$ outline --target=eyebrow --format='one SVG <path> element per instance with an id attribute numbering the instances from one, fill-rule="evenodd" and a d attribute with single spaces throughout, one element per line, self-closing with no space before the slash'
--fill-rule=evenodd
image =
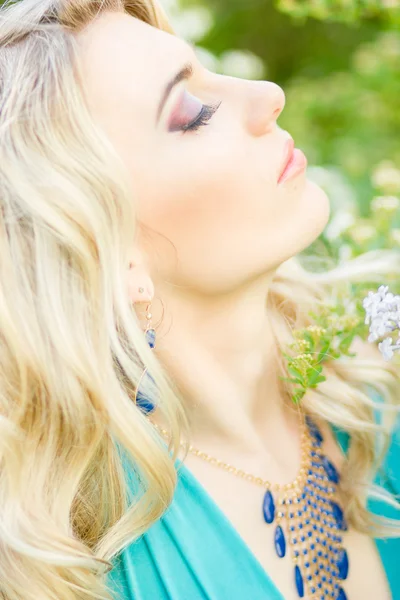
<path id="1" fill-rule="evenodd" d="M 193 72 L 193 64 L 189 62 L 190 63 L 185 64 L 183 68 L 170 80 L 165 89 L 160 102 L 157 113 L 157 123 L 159 119 L 161 114 L 161 113 L 170 93 L 175 86 L 182 81 L 188 79 L 192 76 Z"/>

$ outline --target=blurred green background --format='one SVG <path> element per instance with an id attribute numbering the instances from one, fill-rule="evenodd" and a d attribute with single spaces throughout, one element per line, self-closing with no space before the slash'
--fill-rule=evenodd
<path id="1" fill-rule="evenodd" d="M 400 247 L 400 0 L 161 0 L 171 18 L 176 31 L 196 46 L 200 59 L 213 71 L 246 78 L 273 80 L 285 89 L 286 105 L 278 124 L 293 136 L 297 146 L 304 150 L 309 160 L 309 176 L 323 186 L 329 194 L 333 209 L 331 222 L 320 243 L 319 251 L 330 253 L 335 258 L 346 257 L 377 247 Z"/>

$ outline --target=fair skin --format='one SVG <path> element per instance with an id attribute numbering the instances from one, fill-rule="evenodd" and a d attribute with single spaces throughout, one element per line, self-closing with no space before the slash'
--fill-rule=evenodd
<path id="1" fill-rule="evenodd" d="M 327 196 L 302 173 L 282 183 L 277 183 L 289 134 L 276 124 L 285 102 L 283 90 L 273 82 L 247 81 L 211 73 L 199 63 L 191 47 L 181 40 L 122 13 L 106 13 L 79 35 L 90 112 L 109 137 L 130 173 L 139 227 L 129 272 L 129 287 L 133 303 L 153 299 L 153 322 L 159 322 L 162 302 L 165 314 L 157 331 L 157 355 L 181 389 L 192 424 L 192 444 L 208 453 L 245 470 L 275 482 L 293 481 L 299 467 L 299 424 L 297 411 L 288 409 L 275 368 L 276 351 L 266 304 L 270 282 L 278 265 L 308 246 L 323 230 L 329 214 Z M 292 562 L 276 558 L 273 546 L 273 529 L 263 522 L 261 513 L 262 489 L 189 455 L 185 463 L 220 508 L 287 600 L 297 599 L 292 580 Z M 391 598 L 374 541 L 351 530 L 344 536 L 352 567 L 344 587 L 349 597 L 370 600 Z M 188 62 L 192 64 L 191 77 L 172 88 L 157 120 L 158 107 L 166 85 Z M 204 104 L 219 105 L 207 125 L 193 131 L 178 130 L 195 119 Z M 342 456 L 330 432 L 325 425 L 326 452 L 339 467 Z"/>

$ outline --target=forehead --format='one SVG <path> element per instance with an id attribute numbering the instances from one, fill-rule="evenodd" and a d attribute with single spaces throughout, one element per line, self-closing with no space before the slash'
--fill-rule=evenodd
<path id="1" fill-rule="evenodd" d="M 126 116 L 123 112 L 138 108 L 156 114 L 159 101 L 166 84 L 192 55 L 192 50 L 184 41 L 175 36 L 151 26 L 125 13 L 119 12 L 105 12 L 76 36 L 80 47 L 85 87 L 91 104 L 97 114 L 103 115 L 117 107 L 121 117 Z"/>

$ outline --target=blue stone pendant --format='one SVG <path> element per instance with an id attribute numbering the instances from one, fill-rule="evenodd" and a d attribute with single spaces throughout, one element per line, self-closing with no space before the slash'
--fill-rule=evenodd
<path id="1" fill-rule="evenodd" d="M 272 494 L 268 489 L 264 496 L 263 507 L 263 513 L 264 519 L 266 523 L 270 524 L 274 521 L 275 515 L 275 507 L 274 500 Z"/>
<path id="2" fill-rule="evenodd" d="M 146 414 L 153 412 L 156 406 L 156 404 L 150 400 L 150 398 L 144 394 L 141 390 L 147 386 L 143 385 L 144 380 L 151 381 L 154 385 L 154 379 L 150 376 L 146 370 L 142 377 L 136 396 L 136 405 Z"/>
<path id="3" fill-rule="evenodd" d="M 342 588 L 340 588 L 337 596 L 336 600 L 347 600 L 347 596 Z"/>
<path id="4" fill-rule="evenodd" d="M 334 482 L 332 483 L 338 484 L 340 479 L 339 474 L 336 468 L 326 456 L 322 456 L 321 459 L 322 465 L 324 468 L 328 477 L 329 481 Z"/>
<path id="5" fill-rule="evenodd" d="M 277 555 L 281 558 L 285 556 L 286 552 L 286 542 L 284 534 L 281 526 L 279 524 L 276 528 L 275 533 L 275 547 Z"/>
<path id="6" fill-rule="evenodd" d="M 331 500 L 331 503 L 333 514 L 335 518 L 339 529 L 343 531 L 347 531 L 347 525 L 343 512 L 342 508 L 335 502 Z"/>
<path id="7" fill-rule="evenodd" d="M 296 564 L 295 569 L 295 583 L 298 594 L 300 598 L 304 598 L 304 584 L 302 575 L 299 567 Z"/>
<path id="8" fill-rule="evenodd" d="M 145 334 L 146 339 L 151 349 L 153 349 L 155 346 L 156 337 L 156 333 L 154 329 L 148 329 Z"/>
<path id="9" fill-rule="evenodd" d="M 136 394 L 136 404 L 145 414 L 149 414 L 155 410 L 157 404 L 147 396 L 145 394 L 143 390 L 148 388 L 150 382 L 154 387 L 155 385 L 154 380 L 148 373 L 146 368 L 142 375 Z M 155 348 L 156 335 L 156 331 L 152 328 L 145 331 L 145 337 L 151 349 Z"/>
<path id="10" fill-rule="evenodd" d="M 337 562 L 338 573 L 338 577 L 343 580 L 344 580 L 348 577 L 349 564 L 347 552 L 344 548 L 339 551 Z"/>

